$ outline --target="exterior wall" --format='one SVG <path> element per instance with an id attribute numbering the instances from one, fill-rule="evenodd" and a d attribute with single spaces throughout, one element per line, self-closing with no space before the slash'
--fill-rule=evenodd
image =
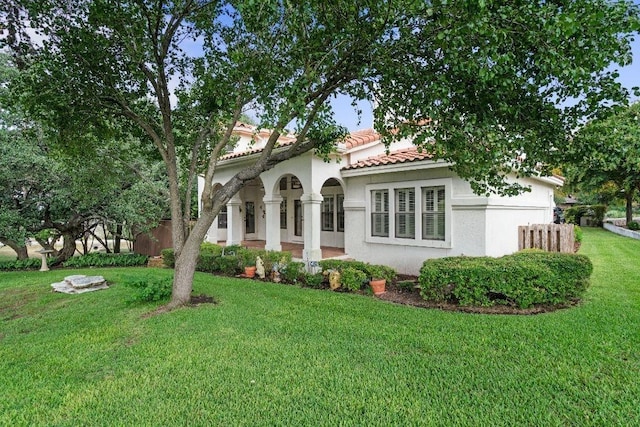
<path id="1" fill-rule="evenodd" d="M 368 262 L 389 265 L 406 274 L 417 274 L 425 259 L 459 255 L 476 256 L 499 256 L 517 251 L 518 245 L 518 225 L 552 222 L 553 188 L 559 181 L 551 179 L 527 179 L 524 183 L 532 187 L 532 191 L 511 198 L 494 196 L 484 197 L 474 194 L 469 183 L 459 178 L 445 164 L 424 161 L 392 164 L 370 168 L 340 170 L 346 165 L 382 153 L 385 149 L 378 141 L 349 150 L 337 161 L 325 162 L 308 153 L 282 163 L 262 174 L 258 180 L 240 191 L 236 198 L 242 209 L 242 230 L 244 230 L 245 205 L 248 200 L 255 204 L 256 232 L 239 238 L 265 240 L 272 248 L 278 245 L 278 232 L 272 228 L 279 227 L 279 199 L 285 196 L 287 205 L 287 228 L 279 230 L 280 242 L 305 243 L 305 259 L 316 259 L 321 246 L 344 247 L 348 257 Z M 388 191 L 390 208 L 397 189 L 414 189 L 416 207 L 414 236 L 395 237 L 393 232 L 396 219 L 390 209 L 388 237 L 374 236 L 371 231 L 371 191 Z M 421 209 L 433 187 L 445 189 L 444 236 L 423 235 Z M 336 195 L 344 192 L 345 232 L 322 232 L 320 207 L 324 195 Z M 224 161 L 217 167 L 216 183 L 224 184 L 242 168 L 252 163 L 259 154 Z M 294 202 L 298 200 L 304 215 L 301 236 L 294 236 Z M 291 175 L 297 177 L 303 188 L 293 190 L 289 187 L 281 193 L 279 185 L 281 178 Z M 227 230 L 217 228 L 217 219 L 210 230 L 208 241 L 226 241 Z M 395 150 L 409 147 L 411 142 L 403 141 L 390 148 Z M 336 179 L 341 186 L 323 186 L 330 177 Z M 199 179 L 199 198 L 203 182 Z"/>
<path id="2" fill-rule="evenodd" d="M 517 230 L 519 225 L 542 224 L 551 223 L 553 219 L 552 211 L 554 206 L 553 195 L 553 187 L 532 179 L 528 179 L 523 182 L 531 186 L 531 192 L 523 193 L 517 196 L 507 198 L 503 197 L 490 197 L 486 215 L 487 239 L 486 255 L 493 256 L 500 256 L 518 251 L 518 237 Z"/>
<path id="3" fill-rule="evenodd" d="M 432 164 L 431 168 L 408 171 L 390 169 L 384 174 L 384 167 L 375 168 L 377 173 L 368 175 L 347 174 L 347 192 L 345 202 L 347 235 L 344 250 L 350 257 L 368 262 L 389 265 L 406 274 L 418 274 L 424 259 L 450 256 L 499 256 L 518 251 L 517 226 L 526 224 L 550 222 L 553 203 L 553 186 L 529 179 L 526 183 L 532 186 L 532 191 L 512 198 L 493 196 L 489 198 L 475 195 L 467 182 L 459 178 L 444 165 L 439 166 Z M 390 237 L 375 238 L 371 236 L 370 201 L 368 194 L 371 190 L 386 185 L 391 189 L 406 186 L 418 188 L 444 185 L 447 194 L 446 237 L 444 241 L 422 241 L 418 238 L 409 241 L 392 237 L 394 227 L 390 226 Z"/>

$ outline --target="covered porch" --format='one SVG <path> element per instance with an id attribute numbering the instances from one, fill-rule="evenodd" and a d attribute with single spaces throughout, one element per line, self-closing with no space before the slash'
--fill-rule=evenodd
<path id="1" fill-rule="evenodd" d="M 282 250 L 283 251 L 291 252 L 293 259 L 303 260 L 303 254 L 304 244 L 285 242 L 281 242 Z M 342 258 L 347 256 L 343 248 L 325 246 L 321 246 L 322 259 L 335 258 Z M 242 246 L 248 248 L 265 249 L 266 244 L 266 240 L 243 240 L 241 243 Z M 226 241 L 219 241 L 218 244 L 222 246 L 226 245 Z"/>

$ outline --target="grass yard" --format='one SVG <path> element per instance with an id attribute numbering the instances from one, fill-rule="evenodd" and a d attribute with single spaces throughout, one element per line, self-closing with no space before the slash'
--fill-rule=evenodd
<path id="1" fill-rule="evenodd" d="M 156 269 L 107 269 L 17 273 L 0 273 L 0 425 L 151 425 L 307 425 L 311 426 L 416 425 L 640 425 L 640 242 L 598 230 L 586 229 L 581 252 L 591 257 L 595 268 L 591 287 L 582 306 L 536 316 L 477 315 L 397 306 L 368 297 L 196 274 L 195 292 L 213 295 L 220 304 L 181 309 L 161 316 L 142 317 L 155 306 L 126 303 L 133 290 L 121 284 L 126 276 L 138 275 L 169 275 L 171 271 Z M 113 285 L 109 290 L 77 295 L 53 294 L 49 284 L 73 273 L 104 275 Z"/>

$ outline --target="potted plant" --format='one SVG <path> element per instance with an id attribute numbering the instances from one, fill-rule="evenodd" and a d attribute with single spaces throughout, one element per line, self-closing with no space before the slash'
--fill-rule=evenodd
<path id="1" fill-rule="evenodd" d="M 256 271 L 256 253 L 248 249 L 243 249 L 239 255 L 244 269 L 244 275 L 249 278 L 255 277 Z"/>
<path id="2" fill-rule="evenodd" d="M 367 265 L 367 272 L 370 278 L 369 284 L 375 296 L 376 295 L 384 294 L 387 280 L 392 280 L 395 273 L 391 268 L 379 265 Z"/>

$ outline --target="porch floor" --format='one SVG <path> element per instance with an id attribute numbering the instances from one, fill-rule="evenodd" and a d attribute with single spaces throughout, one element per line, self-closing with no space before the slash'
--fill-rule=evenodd
<path id="1" fill-rule="evenodd" d="M 291 252 L 293 258 L 302 259 L 303 244 L 292 243 L 288 242 L 281 242 L 282 251 L 286 251 Z M 344 248 L 321 246 L 322 255 L 322 259 L 332 258 L 345 256 Z M 264 249 L 266 242 L 265 240 L 243 240 L 241 243 L 242 246 L 249 248 Z M 223 247 L 227 242 L 221 241 L 217 243 Z"/>

